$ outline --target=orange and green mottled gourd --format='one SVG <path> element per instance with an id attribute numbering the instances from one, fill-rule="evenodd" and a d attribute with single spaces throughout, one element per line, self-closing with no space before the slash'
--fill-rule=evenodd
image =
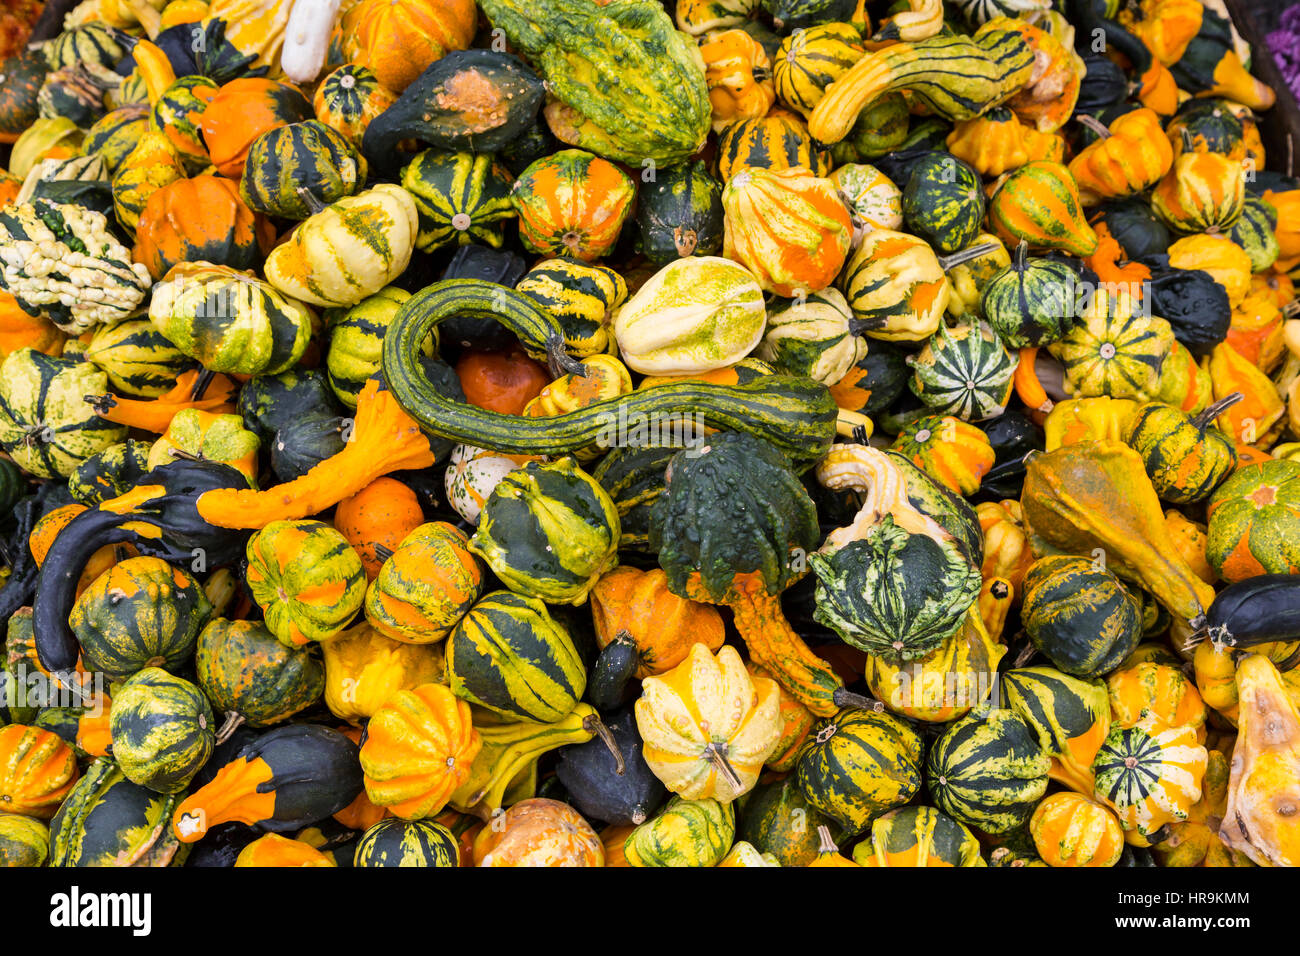
<path id="1" fill-rule="evenodd" d="M 1244 853 L 1261 866 L 1295 866 L 1300 864 L 1300 777 L 1300 716 L 1274 665 L 1261 654 L 1250 654 L 1237 665 L 1236 681 L 1240 702 L 1237 740 L 1233 750 L 1226 809 L 1219 835 L 1227 846 Z"/>
<path id="2" fill-rule="evenodd" d="M 1039 804 L 1030 821 L 1030 831 L 1040 856 L 1050 867 L 1107 867 L 1116 865 L 1124 848 L 1123 832 L 1118 821 L 1107 807 L 1078 793 L 1060 792 L 1047 797 Z"/>
<path id="3" fill-rule="evenodd" d="M 371 717 L 360 757 L 366 791 L 371 801 L 404 819 L 420 819 L 438 814 L 468 775 L 482 743 L 471 722 L 470 705 L 456 698 L 444 685 L 431 683 L 396 693 Z"/>
<path id="4" fill-rule="evenodd" d="M 286 647 L 260 621 L 215 619 L 200 633 L 195 653 L 196 680 L 215 709 L 226 714 L 226 721 L 218 735 L 218 741 L 224 740 L 223 733 L 232 733 L 238 724 L 246 722 L 251 728 L 276 725 L 320 700 L 325 683 L 325 671 L 318 657 L 305 648 Z"/>
<path id="5" fill-rule="evenodd" d="M 1209 500 L 1207 558 L 1212 566 L 1225 581 L 1232 583 L 1260 574 L 1300 572 L 1300 485 L 1300 463 L 1282 458 L 1242 466 L 1215 491 Z"/>
<path id="6" fill-rule="evenodd" d="M 1177 667 L 1153 661 L 1142 661 L 1112 672 L 1106 679 L 1111 706 L 1112 726 L 1129 727 L 1150 720 L 1167 727 L 1202 727 L 1206 721 L 1207 709 L 1194 683 Z"/>
<path id="7" fill-rule="evenodd" d="M 638 729 L 643 740 L 642 755 L 654 774 L 673 792 L 692 800 L 711 797 L 727 803 L 752 788 L 764 763 L 777 745 L 781 734 L 780 695 L 777 683 L 767 678 L 751 679 L 735 649 L 724 646 L 715 656 L 704 644 L 696 643 L 687 658 L 667 673 L 645 678 L 635 710 Z"/>
<path id="8" fill-rule="evenodd" d="M 983 430 L 952 416 L 926 416 L 906 426 L 899 434 L 892 447 L 949 490 L 968 497 L 978 491 L 982 477 L 992 468 L 996 456 Z"/>
<path id="9" fill-rule="evenodd" d="M 151 196 L 162 187 L 186 178 L 179 153 L 161 131 L 150 130 L 143 133 L 133 149 L 118 166 L 112 180 L 114 208 L 118 220 L 126 229 L 135 230 Z"/>
<path id="10" fill-rule="evenodd" d="M 79 777 L 75 752 L 57 734 L 44 729 L 16 723 L 0 729 L 0 810 L 40 819 L 50 819 Z"/>
<path id="11" fill-rule="evenodd" d="M 326 640 L 343 630 L 362 606 L 365 590 L 365 577 L 361 560 L 342 534 L 324 522 L 307 520 L 273 522 L 249 538 L 246 548 L 248 562 L 246 580 L 255 600 L 263 610 L 267 626 L 278 639 L 289 646 L 301 646 L 312 641 Z"/>
<path id="12" fill-rule="evenodd" d="M 730 122 L 764 116 L 774 102 L 776 94 L 773 86 L 771 63 L 762 45 L 743 30 L 734 29 L 718 32 L 700 45 L 700 53 L 704 60 L 706 81 L 708 85 L 714 131 L 719 132 Z"/>
<path id="13" fill-rule="evenodd" d="M 838 281 L 862 333 L 869 337 L 893 341 L 921 342 L 937 331 L 950 301 L 951 289 L 934 250 L 921 238 L 893 230 L 877 229 L 867 234 L 847 262 Z"/>
<path id="14" fill-rule="evenodd" d="M 636 187 L 626 173 L 609 161 L 582 150 L 567 149 L 535 161 L 520 174 L 511 191 L 511 201 L 519 215 L 521 239 L 528 250 L 545 255 L 564 255 L 590 262 L 610 252 L 632 207 Z"/>
<path id="15" fill-rule="evenodd" d="M 480 564 L 468 548 L 468 538 L 462 531 L 444 522 L 421 524 L 409 533 L 381 566 L 378 574 L 367 589 L 364 606 L 367 619 L 378 632 L 395 640 L 415 644 L 429 644 L 442 641 L 481 595 L 483 586 Z"/>
<path id="16" fill-rule="evenodd" d="M 979 843 L 972 832 L 961 823 L 932 807 L 914 806 L 891 811 L 873 821 L 869 839 L 862 841 L 853 850 L 853 860 L 863 867 L 983 867 L 988 865 L 980 854 Z"/>
<path id="17" fill-rule="evenodd" d="M 249 148 L 264 132 L 277 127 L 314 118 L 311 104 L 295 86 L 272 79 L 242 76 L 220 86 L 202 113 L 198 125 L 212 163 L 220 174 L 237 181 L 241 176 Z"/>
<path id="18" fill-rule="evenodd" d="M 1097 441 L 1068 446 L 1030 458 L 1021 500 L 1023 514 L 1037 553 L 1091 554 L 1101 548 L 1108 569 L 1136 579 L 1177 617 L 1196 626 L 1213 598 L 1213 589 L 1206 585 L 1181 557 L 1169 537 L 1159 500 L 1138 454 L 1121 442 Z"/>
<path id="19" fill-rule="evenodd" d="M 1057 162 L 1032 161 L 1005 176 L 989 200 L 988 217 L 998 236 L 1010 245 L 1025 239 L 1032 247 L 1059 250 L 1077 256 L 1089 256 L 1095 249 L 1099 238 L 1084 217 L 1077 186 L 1068 169 Z"/>
<path id="20" fill-rule="evenodd" d="M 834 281 L 851 249 L 853 232 L 850 214 L 833 181 L 812 175 L 807 169 L 798 167 L 784 170 L 745 169 L 731 178 L 723 189 L 724 227 L 724 255 L 743 264 L 756 276 L 763 290 L 786 297 L 816 293 Z"/>
<path id="21" fill-rule="evenodd" d="M 335 716 L 353 723 L 360 723 L 371 717 L 398 691 L 414 689 L 426 683 L 446 684 L 446 669 L 442 646 L 405 643 L 386 638 L 367 622 L 362 622 L 320 644 L 324 666 L 324 703 Z"/>
<path id="22" fill-rule="evenodd" d="M 1211 405 L 1195 418 L 1161 402 L 1143 404 L 1138 408 L 1128 427 L 1125 441 L 1141 455 L 1148 475 L 1161 500 L 1175 504 L 1186 504 L 1206 499 L 1235 469 L 1237 464 L 1235 447 L 1230 437 L 1210 425 L 1225 409 L 1241 400 L 1237 392 Z"/>
<path id="23" fill-rule="evenodd" d="M 1105 686 L 1099 681 L 1087 681 L 1072 677 L 1052 667 L 1017 668 L 1003 674 L 1003 685 L 1006 704 L 1036 731 L 1040 745 L 1052 760 L 1049 777 L 1091 797 L 1095 783 L 1091 768 L 1094 759 L 1110 728 L 1110 710 Z"/>

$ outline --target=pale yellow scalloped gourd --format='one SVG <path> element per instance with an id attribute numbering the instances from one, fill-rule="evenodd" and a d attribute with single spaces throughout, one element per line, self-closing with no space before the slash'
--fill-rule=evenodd
<path id="1" fill-rule="evenodd" d="M 653 773 L 672 791 L 689 800 L 712 798 L 726 804 L 753 787 L 764 763 L 776 747 L 781 735 L 780 696 L 778 685 L 768 678 L 751 678 L 735 648 L 723 646 L 715 657 L 703 643 L 696 643 L 686 659 L 667 673 L 645 679 L 634 711 L 643 743 L 643 756 Z"/>

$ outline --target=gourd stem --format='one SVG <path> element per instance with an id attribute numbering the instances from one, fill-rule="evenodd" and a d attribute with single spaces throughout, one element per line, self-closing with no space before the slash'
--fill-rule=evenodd
<path id="1" fill-rule="evenodd" d="M 938 257 L 938 261 L 941 267 L 945 272 L 966 262 L 971 261 L 998 249 L 998 243 L 987 242 L 971 246 L 945 256 Z"/>
<path id="2" fill-rule="evenodd" d="M 844 688 L 837 688 L 832 695 L 832 699 L 837 708 L 851 707 L 869 710 L 879 713 L 885 709 L 883 703 L 872 698 L 849 691 Z"/>
<path id="3" fill-rule="evenodd" d="M 721 745 L 711 742 L 705 748 L 705 756 L 709 760 L 728 782 L 735 792 L 739 792 L 743 787 L 743 783 L 723 752 L 725 745 Z"/>
<path id="4" fill-rule="evenodd" d="M 1185 150 L 1190 151 L 1194 150 L 1194 142 L 1190 131 L 1188 127 L 1185 126 L 1180 128 L 1182 142 Z"/>
<path id="5" fill-rule="evenodd" d="M 824 854 L 839 854 L 839 848 L 833 839 L 829 827 L 823 824 L 817 827 L 817 831 L 819 838 L 819 853 Z"/>
<path id="6" fill-rule="evenodd" d="M 195 381 L 191 393 L 191 400 L 196 401 L 201 400 L 204 396 L 209 386 L 215 378 L 215 373 L 212 369 L 203 368 L 200 372 Z"/>
<path id="7" fill-rule="evenodd" d="M 692 256 L 698 244 L 698 232 L 694 229 L 684 228 L 678 225 L 674 230 L 673 237 L 675 250 L 680 258 L 687 258 Z"/>
<path id="8" fill-rule="evenodd" d="M 375 553 L 381 563 L 385 562 L 394 555 L 393 550 L 382 544 L 373 542 L 372 546 Z"/>
<path id="9" fill-rule="evenodd" d="M 1107 126 L 1092 116 L 1087 114 L 1078 114 L 1073 118 L 1079 123 L 1105 140 L 1113 135 Z"/>
<path id="10" fill-rule="evenodd" d="M 579 377 L 586 377 L 588 373 L 586 366 L 568 354 L 565 347 L 565 342 L 562 336 L 557 334 L 548 336 L 546 344 L 547 357 L 549 369 L 553 377 L 558 378 L 565 374 L 573 374 Z"/>
<path id="11" fill-rule="evenodd" d="M 326 208 L 325 204 L 320 201 L 320 199 L 304 186 L 296 186 L 295 192 L 309 211 L 310 215 L 314 215 L 322 211 Z"/>
<path id="12" fill-rule="evenodd" d="M 615 760 L 615 773 L 622 777 L 625 773 L 626 767 L 624 759 L 612 734 L 597 714 L 593 713 L 582 721 L 584 729 L 600 738 Z"/>
<path id="13" fill-rule="evenodd" d="M 225 743 L 245 721 L 245 717 L 237 712 L 231 711 L 226 716 L 224 721 L 218 730 L 215 736 L 215 743 L 218 745 Z"/>
<path id="14" fill-rule="evenodd" d="M 1223 411 L 1243 400 L 1245 396 L 1240 392 L 1233 392 L 1208 406 L 1204 411 L 1194 418 L 1193 422 L 1199 431 L 1204 431 L 1212 422 L 1216 420 Z"/>

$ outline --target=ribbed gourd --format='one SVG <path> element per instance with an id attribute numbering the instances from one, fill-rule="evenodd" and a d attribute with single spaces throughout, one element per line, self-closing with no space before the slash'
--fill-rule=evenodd
<path id="1" fill-rule="evenodd" d="M 998 416 L 1004 411 L 1012 391 L 1016 360 L 998 337 L 973 322 L 951 329 L 943 323 L 912 361 L 913 377 L 910 388 L 924 404 L 938 414 L 952 414 L 966 421 L 981 421 Z"/>

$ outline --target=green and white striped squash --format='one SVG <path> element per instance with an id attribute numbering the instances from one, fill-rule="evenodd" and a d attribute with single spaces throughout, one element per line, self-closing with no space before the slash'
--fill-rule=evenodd
<path id="1" fill-rule="evenodd" d="M 385 332 L 401 306 L 412 294 L 395 286 L 388 286 L 345 311 L 330 313 L 329 342 L 325 363 L 330 386 L 337 398 L 348 408 L 355 409 L 359 395 L 367 380 L 380 370 L 382 345 Z M 423 354 L 431 357 L 436 353 L 436 328 L 424 345 Z"/>
<path id="2" fill-rule="evenodd" d="M 308 647 L 290 647 L 279 641 L 260 621 L 213 619 L 199 634 L 194 657 L 197 682 L 215 709 L 256 728 L 278 724 L 319 701 L 324 694 L 325 672 L 321 659 Z"/>
<path id="3" fill-rule="evenodd" d="M 83 461 L 68 477 L 68 489 L 74 500 L 88 507 L 93 507 L 104 501 L 125 493 L 149 470 L 148 459 L 151 443 L 132 439 L 108 447 Z"/>
<path id="4" fill-rule="evenodd" d="M 586 672 L 576 646 L 565 628 L 551 616 L 543 602 L 507 591 L 494 591 L 485 596 L 460 620 L 446 641 L 446 662 L 449 685 L 455 695 L 508 718 L 552 723 L 570 714 L 586 688 Z"/>
<path id="5" fill-rule="evenodd" d="M 319 520 L 281 520 L 272 522 L 251 536 L 246 545 L 247 568 L 246 581 L 255 601 L 262 608 L 267 627 L 285 646 L 298 647 L 313 641 L 327 640 L 346 628 L 363 604 L 367 577 L 360 557 L 340 531 Z"/>
<path id="6" fill-rule="evenodd" d="M 1201 798 L 1203 780 L 1208 762 L 1208 750 L 1198 741 L 1196 729 L 1190 726 L 1169 727 L 1157 720 L 1143 722 L 1131 727 L 1112 727 L 1092 765 L 1096 783 L 1094 796 L 1115 810 L 1123 827 L 1149 837 L 1155 835 L 1164 825 L 1185 821 L 1190 810 Z"/>
<path id="7" fill-rule="evenodd" d="M 712 371 L 735 363 L 752 351 L 762 338 L 766 316 L 762 289 L 748 269 L 729 259 L 709 256 L 678 259 L 658 271 L 618 310 L 614 318 L 614 332 L 622 359 L 631 369 L 646 375 L 682 375 Z"/>
<path id="8" fill-rule="evenodd" d="M 149 308 L 149 319 L 179 350 L 212 371 L 250 375 L 269 375 L 284 371 L 299 362 L 311 339 L 315 316 L 308 307 L 248 274 L 225 266 L 201 263 L 178 263 L 155 288 Z"/>
<path id="9" fill-rule="evenodd" d="M 263 133 L 250 146 L 240 179 L 240 195 L 251 210 L 280 218 L 304 220 L 321 207 L 358 192 L 365 184 L 368 165 L 355 146 L 340 133 L 316 119 L 273 128 Z"/>
<path id="10" fill-rule="evenodd" d="M 87 132 L 81 150 L 85 156 L 97 155 L 103 160 L 107 174 L 111 178 L 127 155 L 135 148 L 144 132 L 149 128 L 149 109 L 141 105 L 122 106 L 106 114 L 93 124 Z"/>
<path id="11" fill-rule="evenodd" d="M 1251 263 L 1251 272 L 1258 273 L 1271 267 L 1280 254 L 1276 232 L 1277 222 L 1277 210 L 1260 196 L 1248 195 L 1243 204 L 1241 215 L 1228 231 L 1227 237 L 1245 251 Z"/>
<path id="12" fill-rule="evenodd" d="M 357 867 L 458 867 L 460 858 L 458 839 L 448 828 L 432 820 L 405 820 L 395 817 L 388 817 L 371 826 L 356 842 L 352 864 Z"/>
<path id="13" fill-rule="evenodd" d="M 624 856 L 630 866 L 637 867 L 712 867 L 717 865 L 731 848 L 735 837 L 735 811 L 733 805 L 708 798 L 700 800 L 685 800 L 675 794 L 659 815 L 638 826 L 627 838 L 624 844 Z"/>
<path id="14" fill-rule="evenodd" d="M 17 203 L 29 202 L 34 195 L 38 195 L 48 183 L 67 182 L 102 183 L 107 177 L 105 161 L 99 155 L 90 154 L 65 158 L 44 159 L 36 163 L 28 173 L 17 195 L 13 201 Z"/>
<path id="15" fill-rule="evenodd" d="M 911 806 L 888 812 L 872 822 L 870 837 L 853 848 L 853 861 L 864 867 L 982 867 L 988 865 L 980 854 L 980 842 L 964 825 L 941 811 L 925 806 Z"/>
<path id="16" fill-rule="evenodd" d="M 202 587 L 189 572 L 157 557 L 130 557 L 108 568 L 75 600 L 68 622 L 82 649 L 83 662 L 87 670 L 101 671 L 111 680 L 122 680 L 146 667 L 156 666 L 174 672 L 189 664 L 200 632 L 212 610 Z"/>
<path id="17" fill-rule="evenodd" d="M 1116 668 L 1141 641 L 1142 625 L 1139 605 L 1111 571 L 1101 564 L 1087 558 L 1068 556 L 1049 556 L 1036 561 L 1024 578 L 1023 623 L 1033 643 L 1057 667 L 1068 674 L 1087 679 L 1099 677 Z"/>
<path id="18" fill-rule="evenodd" d="M 920 735 L 901 719 L 890 714 L 858 708 L 845 708 L 834 716 L 823 720 L 812 731 L 796 764 L 797 782 L 808 801 L 823 813 L 840 822 L 853 834 L 863 831 L 873 816 L 906 803 L 920 790 L 924 746 Z"/>
<path id="19" fill-rule="evenodd" d="M 179 794 L 161 794 L 131 782 L 112 759 L 103 757 L 94 761 L 72 789 L 50 823 L 50 867 L 163 867 L 183 862 L 189 847 L 180 843 L 171 826 L 171 819 L 179 800 Z"/>
<path id="20" fill-rule="evenodd" d="M 784 39 L 773 61 L 773 80 L 776 92 L 781 101 L 807 117 L 824 95 L 827 87 L 850 69 L 866 52 L 861 33 L 853 23 L 829 22 L 794 31 Z"/>
<path id="21" fill-rule="evenodd" d="M 774 365 L 783 373 L 803 376 L 831 385 L 838 383 L 856 363 L 867 355 L 867 342 L 852 331 L 853 315 L 842 293 L 833 288 L 827 288 L 804 299 L 779 300 L 771 306 L 764 336 L 754 353 L 757 357 Z"/>
<path id="22" fill-rule="evenodd" d="M 468 544 L 471 551 L 483 558 L 507 587 L 520 594 L 552 603 L 582 604 L 598 577 L 616 564 L 620 529 L 618 512 L 610 496 L 569 455 L 555 462 L 531 462 L 505 476 L 493 489 L 482 510 L 476 532 Z"/>
<path id="23" fill-rule="evenodd" d="M 902 195 L 902 209 L 907 231 L 923 237 L 939 252 L 952 253 L 967 246 L 980 232 L 985 210 L 983 187 L 979 175 L 970 165 L 948 153 L 936 151 L 921 156 L 912 166 L 910 177 Z"/>
<path id="24" fill-rule="evenodd" d="M 92 20 L 59 33 L 56 37 L 42 43 L 40 48 L 51 70 L 55 70 L 76 65 L 80 63 L 92 66 L 115 67 L 128 51 L 123 42 L 126 38 L 122 33 L 100 20 Z"/>
<path id="25" fill-rule="evenodd" d="M 515 286 L 516 291 L 527 294 L 561 324 L 567 353 L 579 359 L 596 354 L 618 352 L 611 320 L 628 296 L 626 280 L 615 270 L 602 265 L 569 258 L 553 258 L 541 261 L 532 267 Z"/>
<path id="26" fill-rule="evenodd" d="M 932 746 L 927 759 L 928 788 L 936 806 L 960 822 L 992 834 L 1006 833 L 1026 822 L 1048 787 L 1050 758 L 1044 753 L 1032 728 L 1011 710 L 994 709 L 965 717 L 952 724 Z"/>
<path id="27" fill-rule="evenodd" d="M 12 352 L 0 366 L 0 446 L 26 471 L 41 478 L 57 478 L 69 475 L 83 462 L 98 452 L 125 439 L 127 429 L 98 416 L 84 397 L 108 392 L 108 375 L 89 362 L 44 355 L 28 347 Z"/>
<path id="28" fill-rule="evenodd" d="M 50 832 L 45 822 L 28 816 L 14 813 L 0 813 L 0 867 L 41 867 L 49 856 Z"/>
<path id="29" fill-rule="evenodd" d="M 491 154 L 469 152 L 449 153 L 439 150 L 426 150 L 414 158 L 402 171 L 401 184 L 414 199 L 419 215 L 419 230 L 415 247 L 428 253 L 448 246 L 481 243 L 500 249 L 504 238 L 504 223 L 517 215 L 509 197 L 514 178 Z"/>
<path id="30" fill-rule="evenodd" d="M 127 396 L 148 398 L 157 397 L 173 389 L 180 374 L 194 366 L 193 360 L 178 349 L 156 329 L 146 315 L 107 325 L 98 326 L 85 350 L 85 358 L 105 372 L 114 391 Z"/>
<path id="31" fill-rule="evenodd" d="M 159 793 L 168 794 L 182 792 L 212 754 L 215 747 L 213 716 L 208 700 L 196 685 L 156 667 L 145 667 L 114 690 L 109 721 L 113 758 L 130 781 Z"/>
<path id="32" fill-rule="evenodd" d="M 891 180 L 875 167 L 867 164 L 845 164 L 835 168 L 830 177 L 846 200 L 852 213 L 855 230 L 855 246 L 863 235 L 875 229 L 897 230 L 903 227 L 902 191 Z"/>
<path id="33" fill-rule="evenodd" d="M 1045 345 L 1062 339 L 1075 320 L 1077 309 L 1078 276 L 1070 266 L 1058 260 L 1027 256 L 1027 243 L 1021 242 L 1015 251 L 1011 264 L 1001 270 L 988 281 L 980 295 L 980 307 L 985 318 L 1004 343 L 1015 349 Z"/>
<path id="34" fill-rule="evenodd" d="M 463 531 L 445 522 L 430 522 L 419 526 L 407 535 L 381 567 L 377 576 L 368 586 L 364 605 L 366 617 L 374 628 L 387 637 L 408 643 L 427 644 L 443 640 L 480 597 L 483 589 L 482 574 L 478 562 L 468 549 L 468 540 Z"/>
<path id="35" fill-rule="evenodd" d="M 1017 360 L 996 335 L 982 325 L 968 323 L 953 329 L 941 323 L 938 332 L 930 338 L 912 362 L 913 376 L 910 385 L 914 394 L 935 413 L 953 415 L 969 422 L 982 421 L 1001 415 L 1010 399 Z"/>

